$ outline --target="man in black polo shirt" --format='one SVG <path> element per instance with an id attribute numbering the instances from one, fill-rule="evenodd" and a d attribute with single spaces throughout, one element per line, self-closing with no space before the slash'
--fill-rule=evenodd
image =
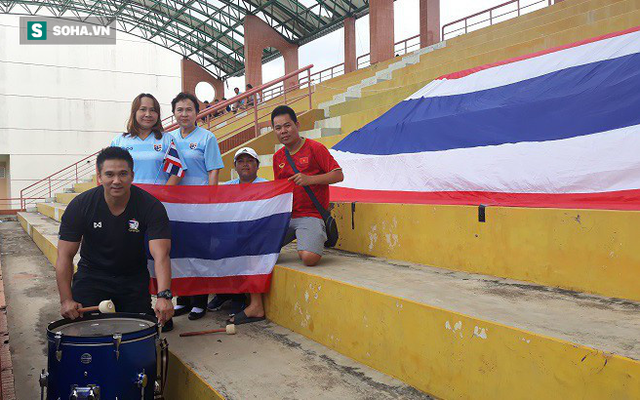
<path id="1" fill-rule="evenodd" d="M 171 273 L 170 257 L 171 239 L 169 222 L 166 211 L 161 202 L 140 188 L 133 186 L 133 160 L 129 152 L 118 147 L 109 147 L 102 150 L 97 157 L 98 179 L 100 186 L 80 194 L 70 202 L 63 215 L 59 236 L 56 276 L 60 295 L 62 316 L 73 319 L 81 316 L 78 308 L 97 305 L 103 300 L 112 299 L 118 312 L 148 313 L 156 315 L 161 325 L 173 316 L 172 295 L 170 291 Z M 149 242 L 149 250 L 154 260 L 159 293 L 154 311 L 151 307 L 151 298 L 149 292 L 149 273 L 147 267 L 147 255 L 145 247 L 145 234 Z M 73 274 L 73 261 L 82 241 L 77 273 Z"/>

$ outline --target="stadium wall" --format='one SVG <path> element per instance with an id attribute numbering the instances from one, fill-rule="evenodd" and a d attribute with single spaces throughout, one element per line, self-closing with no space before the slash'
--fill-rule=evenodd
<path id="1" fill-rule="evenodd" d="M 19 17 L 0 15 L 0 150 L 10 158 L 10 195 L 17 198 L 21 189 L 54 172 L 71 164 L 109 144 L 113 137 L 124 130 L 132 99 L 141 92 L 153 93 L 160 101 L 164 118 L 170 114 L 170 100 L 180 89 L 180 57 L 158 46 L 119 32 L 116 46 L 100 46 L 20 45 L 18 33 Z"/>

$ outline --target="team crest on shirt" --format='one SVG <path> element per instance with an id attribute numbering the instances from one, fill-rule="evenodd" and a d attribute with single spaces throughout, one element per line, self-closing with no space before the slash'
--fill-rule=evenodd
<path id="1" fill-rule="evenodd" d="M 285 163 L 281 163 L 280 165 L 279 163 L 279 168 L 282 169 L 285 167 Z"/>
<path id="2" fill-rule="evenodd" d="M 198 143 L 196 142 L 193 142 L 189 143 L 189 148 L 193 150 L 194 150 L 198 147 Z"/>
<path id="3" fill-rule="evenodd" d="M 129 225 L 129 232 L 139 233 L 139 223 L 137 220 L 133 219 L 132 219 L 128 221 Z"/>
<path id="4" fill-rule="evenodd" d="M 162 146 L 163 148 L 162 144 L 154 144 L 154 150 L 159 152 L 162 151 Z"/>
<path id="5" fill-rule="evenodd" d="M 309 164 L 309 157 L 300 157 L 300 159 L 299 159 L 301 164 Z"/>

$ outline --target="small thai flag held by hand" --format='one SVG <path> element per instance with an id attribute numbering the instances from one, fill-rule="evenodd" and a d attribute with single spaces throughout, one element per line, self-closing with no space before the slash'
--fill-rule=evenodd
<path id="1" fill-rule="evenodd" d="M 175 144 L 173 140 L 171 140 L 171 143 L 165 155 L 163 167 L 163 171 L 164 171 L 171 175 L 175 175 L 179 177 L 183 177 L 184 173 L 182 160 L 181 160 Z"/>

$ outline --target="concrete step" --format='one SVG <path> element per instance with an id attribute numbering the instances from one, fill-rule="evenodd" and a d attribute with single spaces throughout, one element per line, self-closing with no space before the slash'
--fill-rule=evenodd
<path id="1" fill-rule="evenodd" d="M 50 218 L 56 221 L 60 222 L 63 214 L 66 208 L 67 204 L 51 202 L 49 203 L 37 203 L 37 212 Z"/>
<path id="2" fill-rule="evenodd" d="M 282 251 L 273 278 L 273 284 L 266 303 L 270 320 L 340 352 L 356 360 L 402 380 L 438 398 L 512 399 L 635 398 L 640 395 L 640 303 L 578 293 L 488 276 L 454 272 L 407 262 L 396 262 L 329 250 L 318 268 L 308 268 L 301 265 L 294 246 Z M 393 242 L 394 236 L 379 238 Z"/>
<path id="3" fill-rule="evenodd" d="M 68 204 L 72 199 L 76 197 L 79 193 L 73 192 L 75 193 L 56 193 L 55 198 L 57 203 Z"/>
<path id="4" fill-rule="evenodd" d="M 393 72 L 420 62 L 420 55 L 444 47 L 446 43 L 442 42 L 443 43 L 425 48 L 423 52 L 418 54 L 417 52 L 411 53 L 402 57 L 400 61 L 389 64 L 386 68 L 380 71 L 376 72 L 374 76 L 363 79 L 360 83 L 348 87 L 347 90 L 334 96 L 332 100 L 318 104 L 318 107 L 325 110 L 325 115 L 329 116 L 328 112 L 331 106 L 360 98 L 362 89 L 376 84 L 393 79 Z"/>
<path id="5" fill-rule="evenodd" d="M 260 167 L 271 167 L 272 165 L 273 158 L 273 154 L 269 154 L 271 155 L 260 155 L 259 158 L 260 163 Z"/>
<path id="6" fill-rule="evenodd" d="M 328 118 L 316 121 L 315 120 L 314 127 L 317 128 L 341 128 L 341 121 L 340 117 L 334 117 L 332 118 Z"/>
<path id="7" fill-rule="evenodd" d="M 96 182 L 90 181 L 88 182 L 78 183 L 73 185 L 73 191 L 76 193 L 81 193 L 85 191 L 89 190 L 95 187 L 96 187 Z"/>
<path id="8" fill-rule="evenodd" d="M 175 329 L 166 335 L 171 353 L 166 398 L 171 399 L 247 399 L 251 398 L 270 399 L 310 399 L 314 398 L 367 399 L 430 399 L 427 395 L 398 380 L 357 362 L 301 335 L 268 321 L 237 326 L 237 334 L 233 336 L 218 335 L 180 338 L 179 333 L 212 329 L 225 325 L 226 311 L 210 313 L 210 317 L 191 322 L 182 317 L 174 318 Z M 33 213 L 18 213 L 21 224 L 51 262 L 55 263 L 58 223 L 41 215 Z M 50 282 L 54 291 L 56 282 Z"/>

